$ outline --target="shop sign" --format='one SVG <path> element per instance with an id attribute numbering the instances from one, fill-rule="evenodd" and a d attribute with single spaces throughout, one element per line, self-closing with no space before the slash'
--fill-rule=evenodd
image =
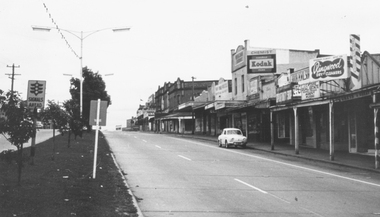
<path id="1" fill-rule="evenodd" d="M 276 71 L 276 55 L 275 50 L 262 50 L 258 51 L 250 51 L 248 55 L 247 54 L 248 69 L 247 73 L 275 73 Z"/>
<path id="2" fill-rule="evenodd" d="M 301 88 L 302 90 L 302 85 L 294 85 L 293 88 L 293 97 L 301 97 L 302 94 L 300 93 L 302 93 Z"/>
<path id="3" fill-rule="evenodd" d="M 224 102 L 223 103 L 219 102 L 215 102 L 215 110 L 219 110 L 220 109 L 225 108 L 225 106 L 226 106 Z"/>
<path id="4" fill-rule="evenodd" d="M 259 84 L 258 80 L 259 81 L 258 77 L 254 78 L 252 78 L 249 82 L 249 95 L 258 95 L 259 93 Z"/>
<path id="5" fill-rule="evenodd" d="M 276 95 L 276 103 L 284 103 L 288 102 L 292 100 L 292 90 L 286 90 L 288 91 L 281 92 L 277 94 Z"/>
<path id="6" fill-rule="evenodd" d="M 367 97 L 372 95 L 372 91 L 370 90 L 365 90 L 367 91 L 362 91 L 355 93 L 347 95 L 342 96 L 338 98 L 334 99 L 333 100 L 334 104 L 336 102 L 342 102 L 350 100 L 359 99 L 357 98 Z"/>
<path id="7" fill-rule="evenodd" d="M 214 103 L 210 103 L 212 104 L 209 104 L 205 106 L 205 110 L 209 109 L 214 108 Z"/>
<path id="8" fill-rule="evenodd" d="M 348 69 L 347 56 L 348 55 L 337 55 L 339 56 L 335 56 L 320 58 L 313 59 L 309 61 L 310 76 L 309 80 L 310 82 L 317 81 L 323 81 L 341 79 L 345 79 L 349 77 Z"/>
<path id="9" fill-rule="evenodd" d="M 300 85 L 296 85 L 301 87 L 299 87 L 301 94 L 301 99 L 304 100 L 318 98 L 320 97 L 320 83 L 318 80 L 317 82 L 313 82 L 305 84 Z"/>
<path id="10" fill-rule="evenodd" d="M 219 100 L 228 100 L 228 81 L 225 81 L 220 84 L 216 85 L 215 86 L 215 98 Z"/>
<path id="11" fill-rule="evenodd" d="M 300 83 L 304 83 L 309 81 L 310 74 L 309 69 L 309 67 L 299 70 L 296 71 L 290 75 L 291 81 L 291 82 Z"/>
<path id="12" fill-rule="evenodd" d="M 232 54 L 232 71 L 234 71 L 241 68 L 245 66 L 245 50 L 244 46 L 239 45 L 234 54 Z"/>
<path id="13" fill-rule="evenodd" d="M 145 111 L 143 115 L 144 118 L 151 117 L 149 116 L 154 116 L 155 115 L 155 111 L 149 110 L 151 111 Z"/>

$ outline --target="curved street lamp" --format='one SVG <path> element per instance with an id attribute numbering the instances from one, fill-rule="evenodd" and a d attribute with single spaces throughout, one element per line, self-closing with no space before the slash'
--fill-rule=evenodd
<path id="1" fill-rule="evenodd" d="M 56 29 L 58 30 L 67 32 L 73 35 L 80 40 L 81 44 L 80 57 L 79 55 L 80 63 L 80 116 L 82 119 L 83 105 L 83 41 L 90 36 L 101 31 L 108 30 L 112 30 L 113 32 L 128 31 L 132 28 L 128 27 L 114 28 L 106 28 L 83 32 L 85 31 L 75 31 L 64 29 L 53 27 L 33 26 L 32 27 L 33 31 L 45 31 L 49 32 L 52 29 Z"/>

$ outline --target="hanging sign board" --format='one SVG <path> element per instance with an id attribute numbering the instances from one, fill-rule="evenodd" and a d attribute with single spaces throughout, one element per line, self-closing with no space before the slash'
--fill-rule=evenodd
<path id="1" fill-rule="evenodd" d="M 319 98 L 321 94 L 320 93 L 320 82 L 318 81 L 314 82 L 312 82 L 305 84 L 301 85 L 301 99 L 304 100 L 310 99 Z"/>
<path id="2" fill-rule="evenodd" d="M 36 80 L 30 80 L 28 81 L 27 100 L 27 107 L 32 110 L 35 108 L 39 109 L 43 109 L 44 107 L 45 99 L 46 81 Z"/>
<path id="3" fill-rule="evenodd" d="M 98 101 L 96 100 L 91 100 L 90 108 L 89 125 L 91 125 L 96 126 L 97 112 L 97 107 Z M 99 126 L 106 126 L 107 105 L 108 104 L 107 101 L 101 101 L 100 103 L 99 122 Z"/>

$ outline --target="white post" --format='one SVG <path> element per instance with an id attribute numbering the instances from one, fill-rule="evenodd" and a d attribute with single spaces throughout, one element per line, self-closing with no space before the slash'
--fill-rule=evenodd
<path id="1" fill-rule="evenodd" d="M 81 37 L 80 35 L 81 45 L 80 62 L 80 118 L 82 118 L 83 110 L 83 80 L 83 39 L 84 41 L 83 35 L 83 31 L 81 31 Z"/>
<path id="2" fill-rule="evenodd" d="M 96 175 L 96 170 L 97 156 L 98 142 L 99 126 L 100 107 L 100 103 L 101 101 L 102 100 L 98 99 L 97 109 L 96 120 L 96 130 L 95 141 L 94 156 L 93 173 L 93 179 L 95 179 Z"/>
<path id="3" fill-rule="evenodd" d="M 297 107 L 293 107 L 294 112 L 294 116 L 295 134 L 294 132 L 295 136 L 294 138 L 295 140 L 295 154 L 299 155 L 299 133 L 298 118 Z"/>
<path id="4" fill-rule="evenodd" d="M 333 161 L 334 161 L 334 153 L 335 149 L 334 144 L 334 113 L 333 102 L 330 102 L 329 105 L 329 121 L 330 125 L 329 127 L 329 131 L 330 139 L 329 137 L 330 143 L 330 160 Z"/>
<path id="5" fill-rule="evenodd" d="M 274 150 L 274 130 L 273 115 L 273 111 L 270 111 L 270 123 L 271 139 L 271 150 Z"/>
<path id="6" fill-rule="evenodd" d="M 378 169 L 379 167 L 378 151 L 379 145 L 378 129 L 377 122 L 377 118 L 378 108 L 375 108 L 374 111 L 374 126 L 375 142 L 375 168 Z"/>

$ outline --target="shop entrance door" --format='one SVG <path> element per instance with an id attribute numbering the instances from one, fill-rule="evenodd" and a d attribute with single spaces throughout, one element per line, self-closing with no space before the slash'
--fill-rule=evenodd
<path id="1" fill-rule="evenodd" d="M 348 119 L 349 121 L 349 139 L 348 137 L 349 143 L 349 149 L 350 153 L 356 153 L 357 151 L 357 134 L 356 119 L 356 115 L 354 112 L 350 112 L 349 115 Z"/>

